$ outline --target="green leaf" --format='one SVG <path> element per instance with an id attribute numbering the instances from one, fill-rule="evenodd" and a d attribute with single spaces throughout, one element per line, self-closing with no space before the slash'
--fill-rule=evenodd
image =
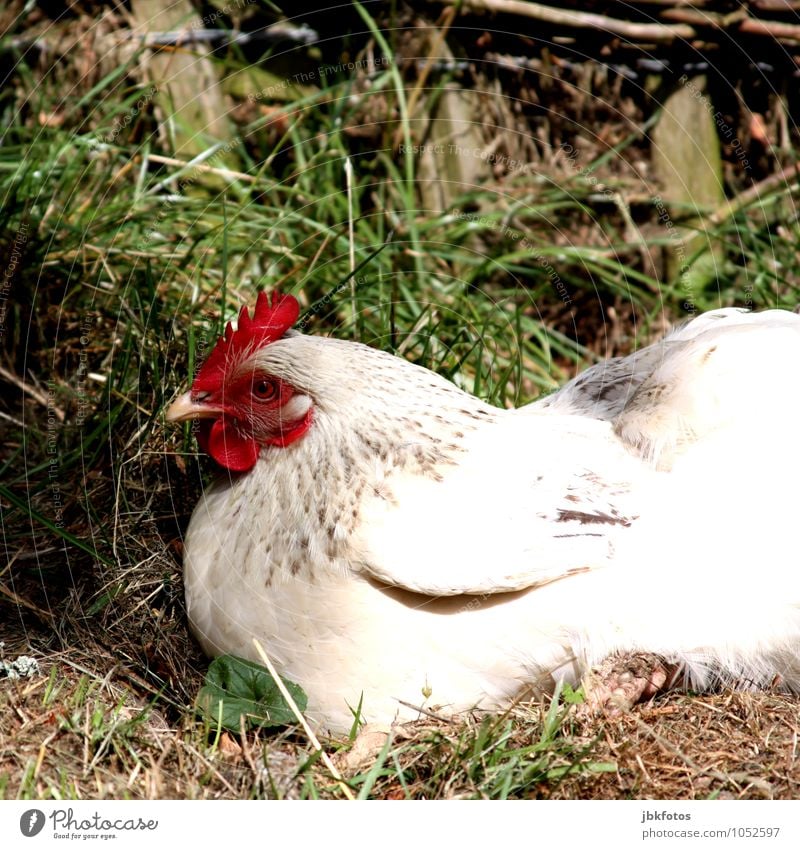
<path id="1" fill-rule="evenodd" d="M 296 720 L 294 714 L 284 699 L 270 673 L 263 666 L 241 658 L 225 655 L 213 660 L 206 675 L 205 682 L 198 695 L 198 707 L 211 722 L 234 732 L 241 731 L 241 715 L 245 716 L 249 727 L 269 727 L 293 724 Z M 292 682 L 284 680 L 284 684 L 300 710 L 304 710 L 307 704 L 307 697 L 301 688 Z"/>
<path id="2" fill-rule="evenodd" d="M 564 682 L 561 695 L 564 703 L 571 705 L 579 705 L 585 703 L 585 695 L 582 688 L 574 689 L 568 682 Z"/>

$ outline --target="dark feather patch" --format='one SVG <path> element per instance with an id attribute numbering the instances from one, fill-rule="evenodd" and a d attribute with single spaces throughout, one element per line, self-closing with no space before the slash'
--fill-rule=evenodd
<path id="1" fill-rule="evenodd" d="M 604 513 L 589 513 L 573 510 L 567 510 L 559 509 L 557 521 L 562 522 L 576 521 L 582 524 L 597 524 L 620 525 L 624 527 L 630 527 L 631 522 L 624 517 L 617 515 L 611 515 Z"/>

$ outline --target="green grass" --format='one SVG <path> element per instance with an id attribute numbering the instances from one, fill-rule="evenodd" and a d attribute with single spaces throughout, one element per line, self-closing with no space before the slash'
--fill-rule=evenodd
<path id="1" fill-rule="evenodd" d="M 230 145 L 245 176 L 226 181 L 191 164 L 170 164 L 146 82 L 137 76 L 139 56 L 87 80 L 65 59 L 57 77 L 15 54 L 12 84 L 0 96 L 0 261 L 5 269 L 24 235 L 23 258 L 10 282 L 2 347 L 4 389 L 0 495 L 6 561 L 0 567 L 6 651 L 32 644 L 43 658 L 55 654 L 36 705 L 52 731 L 30 737 L 0 768 L 0 794 L 22 798 L 159 793 L 158 769 L 173 770 L 160 787 L 164 795 L 336 796 L 340 791 L 302 738 L 260 736 L 239 759 L 220 752 L 221 739 L 192 709 L 206 664 L 185 631 L 178 542 L 209 469 L 189 435 L 164 427 L 164 406 L 186 383 L 228 319 L 261 288 L 293 291 L 306 309 L 324 304 L 309 320 L 307 332 L 360 340 L 425 365 L 496 405 L 523 404 L 552 389 L 603 354 L 631 351 L 686 314 L 681 281 L 652 277 L 642 252 L 657 260 L 670 239 L 643 194 L 653 194 L 624 157 L 639 133 L 581 165 L 504 175 L 474 187 L 438 213 L 421 205 L 415 155 L 395 151 L 394 140 L 418 144 L 419 115 L 407 112 L 415 77 L 396 62 L 369 75 L 334 73 L 310 86 L 287 88 L 272 112 L 244 111 Z M 569 779 L 585 780 L 616 767 L 573 729 L 561 706 L 486 720 L 456 728 L 421 726 L 410 740 L 387 742 L 367 768 L 348 778 L 354 793 L 367 796 L 506 797 L 549 795 Z M 800 285 L 796 185 L 775 186 L 710 229 L 709 243 L 725 245 L 715 284 L 691 294 L 698 311 L 728 304 L 794 308 Z M 596 177 L 609 184 L 645 235 L 634 244 L 618 209 L 597 199 Z M 352 162 L 355 263 L 371 258 L 350 284 L 346 157 Z M 362 6 L 358 11 L 377 51 L 391 54 L 392 44 Z M 235 49 L 215 60 L 224 76 L 248 69 Z M 445 73 L 429 78 L 423 97 L 433 104 L 453 77 Z M 175 751 L 165 753 L 158 730 L 173 730 Z M 285 754 L 292 768 L 270 767 L 269 751 Z M 218 168 L 223 157 L 215 147 L 202 164 Z M 84 673 L 65 663 L 77 651 Z M 12 694 L 33 710 L 24 689 Z M 353 128 L 370 127 L 366 141 Z"/>

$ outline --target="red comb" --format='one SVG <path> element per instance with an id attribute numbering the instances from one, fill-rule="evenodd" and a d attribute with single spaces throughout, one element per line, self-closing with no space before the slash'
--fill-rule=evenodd
<path id="1" fill-rule="evenodd" d="M 299 315 L 299 303 L 293 296 L 273 292 L 270 300 L 265 291 L 261 291 L 258 295 L 252 319 L 245 305 L 240 311 L 237 328 L 234 332 L 230 321 L 226 327 L 224 336 L 220 337 L 212 352 L 198 372 L 191 389 L 196 392 L 213 391 L 219 388 L 226 375 L 239 363 L 259 348 L 280 338 L 295 322 Z"/>

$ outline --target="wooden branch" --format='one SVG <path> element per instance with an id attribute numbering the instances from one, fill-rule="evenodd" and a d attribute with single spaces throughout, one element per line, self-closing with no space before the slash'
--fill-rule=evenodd
<path id="1" fill-rule="evenodd" d="M 788 40 L 800 42 L 800 26 L 791 24 L 756 19 L 748 17 L 747 19 L 742 21 L 739 28 L 740 32 L 753 35 L 770 36 L 778 40 Z"/>
<path id="2" fill-rule="evenodd" d="M 733 12 L 726 14 L 710 11 L 703 11 L 698 9 L 678 8 L 665 9 L 660 15 L 664 19 L 680 23 L 685 23 L 697 27 L 710 27 L 716 29 L 724 29 L 747 18 L 748 14 L 746 7 L 740 7 Z"/>
<path id="3" fill-rule="evenodd" d="M 681 0 L 639 0 L 653 5 L 670 6 L 659 13 L 661 17 L 674 23 L 651 23 L 627 21 L 606 15 L 556 8 L 525 0 L 432 0 L 445 5 L 456 6 L 462 11 L 480 11 L 521 16 L 564 27 L 593 29 L 634 41 L 669 43 L 677 39 L 692 40 L 704 30 L 713 30 L 773 38 L 778 41 L 800 43 L 800 25 L 751 17 L 745 5 L 729 13 L 702 10 L 704 2 L 685 3 Z M 751 4 L 757 8 L 772 12 L 793 10 L 800 6 L 800 1 L 789 3 L 782 0 L 763 0 Z"/>
<path id="4" fill-rule="evenodd" d="M 709 27 L 721 30 L 737 30 L 741 33 L 752 35 L 773 37 L 777 40 L 788 40 L 800 42 L 800 25 L 752 18 L 743 6 L 729 14 L 723 14 L 692 9 L 675 8 L 664 11 L 661 16 L 666 19 L 676 22 L 684 23 L 697 27 Z"/>
<path id="5" fill-rule="evenodd" d="M 796 11 L 800 10 L 800 0 L 750 0 L 750 4 L 756 8 L 764 11 L 775 12 L 781 12 Z"/>
<path id="6" fill-rule="evenodd" d="M 207 44 L 215 44 L 217 48 L 231 44 L 245 45 L 251 42 L 264 41 L 268 42 L 293 41 L 311 45 L 320 39 L 318 33 L 304 24 L 296 26 L 280 22 L 271 26 L 252 32 L 243 32 L 236 30 L 201 28 L 187 28 L 162 32 L 148 32 L 141 34 L 128 32 L 122 35 L 128 39 L 138 39 L 146 47 L 165 46 L 181 46 L 198 43 Z"/>
<path id="7" fill-rule="evenodd" d="M 677 39 L 693 39 L 697 34 L 693 27 L 683 24 L 672 25 L 656 23 L 639 23 L 621 20 L 609 16 L 563 9 L 557 9 L 525 0 L 437 0 L 447 5 L 457 5 L 462 10 L 477 10 L 516 15 L 562 26 L 597 29 L 611 34 L 638 41 L 671 42 Z"/>
<path id="8" fill-rule="evenodd" d="M 671 8 L 680 7 L 690 7 L 695 9 L 702 8 L 715 0 L 636 0 L 636 6 L 667 6 Z M 631 4 L 621 0 L 617 0 L 617 4 L 627 10 L 630 9 Z M 783 2 L 783 0 L 772 0 L 778 3 Z M 769 0 L 764 1 L 769 3 Z"/>

